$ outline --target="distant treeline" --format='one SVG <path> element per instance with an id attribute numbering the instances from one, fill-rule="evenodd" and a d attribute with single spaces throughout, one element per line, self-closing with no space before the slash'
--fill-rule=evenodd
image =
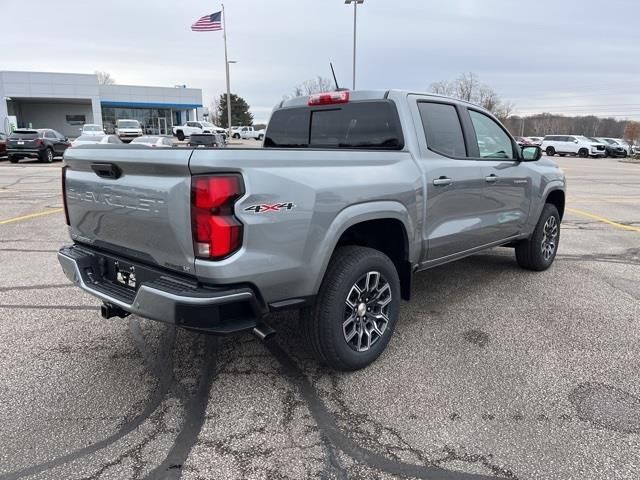
<path id="1" fill-rule="evenodd" d="M 594 116 L 565 116 L 556 114 L 545 113 L 527 117 L 513 116 L 502 120 L 514 136 L 526 136 L 543 137 L 544 135 L 563 134 L 583 135 L 591 137 L 600 137 L 623 138 L 628 121 L 611 118 L 601 118 Z"/>

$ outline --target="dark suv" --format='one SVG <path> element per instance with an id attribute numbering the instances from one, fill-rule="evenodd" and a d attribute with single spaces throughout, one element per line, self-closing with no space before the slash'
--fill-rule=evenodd
<path id="1" fill-rule="evenodd" d="M 9 137 L 7 143 L 7 153 L 11 163 L 16 163 L 21 159 L 26 157 L 37 158 L 44 162 L 52 163 L 55 156 L 62 156 L 70 144 L 67 138 L 55 130 L 47 129 L 40 129 L 36 130 L 28 129 L 17 129 Z"/>

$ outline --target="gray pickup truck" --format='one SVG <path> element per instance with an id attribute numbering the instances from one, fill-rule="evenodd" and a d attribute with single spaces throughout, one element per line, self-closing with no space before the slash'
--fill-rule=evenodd
<path id="1" fill-rule="evenodd" d="M 320 361 L 338 370 L 356 370 L 373 362 L 387 346 L 398 319 L 401 299 L 410 300 L 412 274 L 497 246 L 514 247 L 518 264 L 528 270 L 545 271 L 555 261 L 565 203 L 565 176 L 555 162 L 542 158 L 539 147 L 518 147 L 514 139 L 491 114 L 474 105 L 444 97 L 392 90 L 387 92 L 341 91 L 283 101 L 273 112 L 262 149 L 151 149 L 110 145 L 73 148 L 66 151 L 63 184 L 65 210 L 73 245 L 62 248 L 57 256 L 67 277 L 81 288 L 103 301 L 103 318 L 133 314 L 206 333 L 223 334 L 249 330 L 264 334 L 268 313 L 299 308 L 302 334 L 311 352 Z"/>

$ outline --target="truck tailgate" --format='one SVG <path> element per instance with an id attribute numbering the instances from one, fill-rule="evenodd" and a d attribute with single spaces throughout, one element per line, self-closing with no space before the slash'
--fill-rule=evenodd
<path id="1" fill-rule="evenodd" d="M 154 149 L 146 147 L 134 147 L 86 146 L 67 150 L 65 157 L 66 166 L 65 185 L 71 235 L 75 241 L 101 248 L 148 263 L 157 265 L 184 273 L 192 273 L 194 265 L 194 258 L 191 232 L 189 159 L 192 152 L 186 149 Z"/>

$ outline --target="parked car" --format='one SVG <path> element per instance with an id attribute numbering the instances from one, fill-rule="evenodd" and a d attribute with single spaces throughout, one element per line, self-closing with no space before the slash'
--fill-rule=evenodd
<path id="1" fill-rule="evenodd" d="M 11 163 L 16 163 L 21 159 L 26 157 L 31 158 L 37 158 L 43 162 L 52 163 L 55 157 L 61 157 L 70 145 L 68 139 L 57 131 L 50 129 L 17 129 L 9 136 L 7 144 L 7 152 Z"/>
<path id="2" fill-rule="evenodd" d="M 211 123 L 206 121 L 189 121 L 181 126 L 173 126 L 173 134 L 181 141 L 189 137 L 193 134 L 212 133 L 216 133 L 224 135 L 225 140 L 226 138 L 226 130 Z"/>
<path id="3" fill-rule="evenodd" d="M 532 145 L 537 146 L 541 146 L 543 139 L 543 137 L 528 137 Z"/>
<path id="4" fill-rule="evenodd" d="M 127 143 L 131 141 L 135 138 L 139 137 L 143 135 L 142 127 L 139 121 L 126 119 L 120 119 L 122 120 L 117 120 L 116 125 L 115 133 L 122 141 Z"/>
<path id="5" fill-rule="evenodd" d="M 0 157 L 6 157 L 7 155 L 7 141 L 8 137 L 5 133 L 1 132 L 0 133 Z"/>
<path id="6" fill-rule="evenodd" d="M 218 148 L 222 148 L 226 147 L 226 143 L 225 138 L 223 135 L 216 133 L 205 133 L 199 134 L 193 133 L 189 139 L 188 146 L 193 147 L 203 147 Z"/>
<path id="7" fill-rule="evenodd" d="M 528 146 L 533 145 L 533 143 L 530 139 L 526 137 L 516 136 L 515 139 L 519 146 Z"/>
<path id="8" fill-rule="evenodd" d="M 173 141 L 169 137 L 161 136 L 143 136 L 133 139 L 129 144 L 144 145 L 150 147 L 166 148 L 170 148 L 174 146 Z"/>
<path id="9" fill-rule="evenodd" d="M 622 146 L 626 150 L 628 155 L 632 155 L 633 153 L 633 146 L 626 140 L 619 138 L 609 138 L 614 141 L 618 144 Z"/>
<path id="10" fill-rule="evenodd" d="M 520 147 L 493 114 L 472 104 L 445 97 L 391 90 L 387 91 L 342 91 L 292 99 L 281 103 L 272 114 L 263 149 L 156 149 L 154 162 L 148 152 L 101 147 L 71 149 L 65 159 L 63 203 L 73 245 L 62 248 L 57 256 L 68 279 L 103 302 L 102 317 L 126 317 L 129 313 L 202 332 L 222 334 L 251 330 L 264 337 L 270 330 L 264 325 L 269 312 L 300 308 L 302 336 L 316 359 L 338 370 L 355 370 L 371 364 L 385 350 L 400 315 L 400 299 L 410 300 L 413 274 L 500 245 L 515 248 L 515 257 L 520 267 L 541 272 L 552 265 L 558 248 L 565 203 L 565 175 L 555 162 L 541 156 L 540 147 Z M 87 173 L 99 161 L 95 175 Z"/>
<path id="11" fill-rule="evenodd" d="M 98 144 L 123 144 L 119 137 L 115 135 L 109 135 L 105 134 L 101 136 L 87 135 L 83 135 L 79 137 L 71 142 L 71 147 L 76 147 L 81 145 Z"/>
<path id="12" fill-rule="evenodd" d="M 606 149 L 604 144 L 580 135 L 546 135 L 541 146 L 542 150 L 549 156 L 553 156 L 557 154 L 564 156 L 568 154 L 575 155 L 585 158 L 592 157 L 604 157 L 606 154 Z"/>
<path id="13" fill-rule="evenodd" d="M 96 124 L 85 124 L 81 129 L 81 136 L 104 136 L 105 134 L 104 128 L 100 125 Z"/>
<path id="14" fill-rule="evenodd" d="M 609 138 L 594 138 L 590 137 L 591 140 L 605 144 L 606 155 L 604 156 L 611 157 L 627 157 L 628 155 L 627 149 L 614 140 Z"/>
<path id="15" fill-rule="evenodd" d="M 265 130 L 256 130 L 251 126 L 242 126 L 240 127 L 232 127 L 231 134 L 232 138 L 239 139 L 253 139 L 261 141 L 265 138 Z"/>

